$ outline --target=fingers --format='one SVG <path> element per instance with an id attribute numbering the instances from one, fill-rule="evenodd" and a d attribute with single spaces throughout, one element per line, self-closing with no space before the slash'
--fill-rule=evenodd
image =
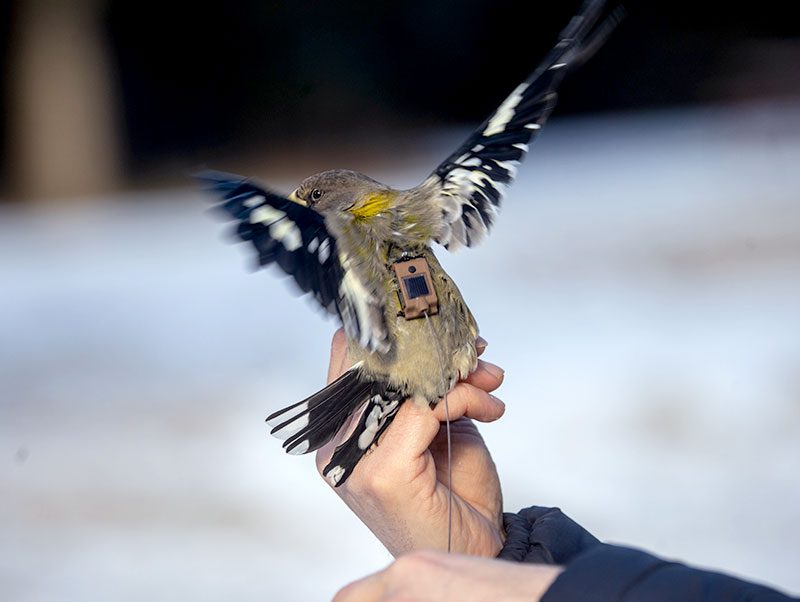
<path id="1" fill-rule="evenodd" d="M 328 373 L 328 384 L 336 379 L 349 367 L 349 363 L 347 355 L 347 344 L 346 337 L 342 328 L 340 328 L 334 333 L 331 345 L 331 354 Z"/>
<path id="2" fill-rule="evenodd" d="M 491 422 L 500 418 L 504 414 L 505 405 L 500 399 L 469 383 L 463 381 L 447 394 L 447 404 L 442 400 L 435 407 L 433 411 L 435 418 L 442 423 L 449 417 L 450 421 L 454 421 L 462 417 L 470 418 L 482 422 Z"/>
<path id="3" fill-rule="evenodd" d="M 383 445 L 376 448 L 371 455 L 383 456 L 386 451 L 396 458 L 403 458 L 405 463 L 424 454 L 439 431 L 440 423 L 446 420 L 445 404 L 439 403 L 432 413 L 426 404 L 419 405 L 411 400 L 402 405 L 391 426 L 381 438 Z M 501 385 L 504 374 L 502 369 L 491 363 L 479 360 L 475 371 L 448 393 L 447 405 L 451 422 L 465 416 L 483 422 L 491 422 L 501 417 L 505 409 L 503 402 L 489 393 Z M 351 366 L 347 354 L 347 342 L 343 331 L 339 329 L 334 335 L 331 346 L 331 356 L 327 382 L 331 382 Z M 316 453 L 317 468 L 321 471 L 327 464 L 337 445 L 344 441 L 357 423 L 359 416 L 355 414 L 335 437 Z M 486 341 L 480 337 L 476 341 L 476 351 L 480 354 L 486 349 Z M 361 462 L 378 461 L 376 458 L 366 458 Z"/>
<path id="4" fill-rule="evenodd" d="M 502 383 L 504 379 L 504 370 L 498 366 L 482 360 L 479 360 L 476 368 L 464 381 L 487 392 L 491 392 L 497 389 Z"/>

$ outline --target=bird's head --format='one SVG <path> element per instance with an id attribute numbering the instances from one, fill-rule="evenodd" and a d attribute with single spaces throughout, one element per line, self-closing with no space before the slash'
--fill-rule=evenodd
<path id="1" fill-rule="evenodd" d="M 389 188 L 367 176 L 354 171 L 339 169 L 321 172 L 305 179 L 288 197 L 292 200 L 321 212 L 349 212 L 356 218 L 366 219 L 386 211 L 391 205 L 395 192 Z"/>

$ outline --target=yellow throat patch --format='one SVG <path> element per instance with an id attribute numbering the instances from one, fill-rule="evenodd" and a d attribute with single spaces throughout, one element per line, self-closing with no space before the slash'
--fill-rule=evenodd
<path id="1" fill-rule="evenodd" d="M 369 219 L 389 209 L 391 205 L 395 194 L 388 192 L 377 192 L 366 196 L 363 200 L 349 210 L 357 219 Z"/>

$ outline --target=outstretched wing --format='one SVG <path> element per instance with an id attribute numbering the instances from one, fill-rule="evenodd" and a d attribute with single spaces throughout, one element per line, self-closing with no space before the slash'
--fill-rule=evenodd
<path id="1" fill-rule="evenodd" d="M 207 184 L 209 190 L 221 196 L 223 200 L 215 207 L 237 222 L 236 234 L 243 241 L 251 243 L 257 253 L 258 265 L 265 266 L 275 263 L 286 273 L 292 276 L 302 291 L 312 293 L 321 306 L 330 312 L 338 314 L 348 336 L 364 347 L 373 351 L 387 352 L 389 348 L 388 333 L 379 303 L 362 284 L 355 273 L 349 269 L 337 248 L 336 240 L 325 227 L 324 217 L 316 211 L 256 185 L 246 178 L 219 172 L 202 172 L 196 177 Z"/>
<path id="2" fill-rule="evenodd" d="M 511 183 L 516 174 L 516 168 L 554 108 L 557 100 L 556 90 L 570 67 L 583 61 L 601 45 L 620 17 L 619 11 L 612 14 L 600 27 L 593 31 L 604 4 L 604 0 L 586 0 L 580 11 L 560 34 L 558 42 L 530 76 L 516 88 L 467 140 L 438 167 L 420 187 L 424 190 L 431 191 L 444 219 L 436 240 L 451 251 L 462 245 L 472 246 L 484 237 L 493 223 L 506 187 Z"/>

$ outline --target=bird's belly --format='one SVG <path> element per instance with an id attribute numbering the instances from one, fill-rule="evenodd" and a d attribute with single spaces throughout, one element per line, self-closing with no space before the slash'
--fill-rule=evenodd
<path id="1" fill-rule="evenodd" d="M 365 372 L 383 377 L 394 387 L 410 397 L 423 398 L 433 404 L 448 391 L 459 380 L 471 373 L 477 365 L 477 355 L 475 345 L 478 329 L 474 319 L 456 286 L 431 254 L 426 254 L 431 268 L 431 274 L 439 301 L 439 312 L 431 316 L 407 320 L 400 313 L 401 307 L 398 295 L 393 291 L 387 297 L 385 316 L 392 346 L 388 354 L 370 353 L 351 341 L 350 349 L 354 361 L 363 360 Z"/>
<path id="2" fill-rule="evenodd" d="M 403 389 L 408 396 L 415 396 L 433 403 L 450 390 L 455 383 L 469 374 L 475 369 L 477 362 L 475 346 L 475 335 L 462 328 L 460 332 L 443 333 L 441 328 L 431 329 L 438 316 L 406 321 L 402 317 L 398 318 L 398 331 L 406 332 L 397 341 L 397 360 L 393 362 L 389 380 L 395 385 Z"/>

